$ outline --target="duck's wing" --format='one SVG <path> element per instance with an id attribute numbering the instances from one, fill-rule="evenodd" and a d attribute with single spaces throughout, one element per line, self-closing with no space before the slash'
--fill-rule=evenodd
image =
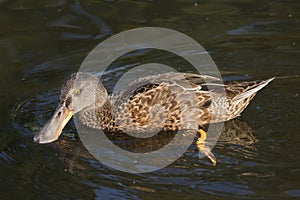
<path id="1" fill-rule="evenodd" d="M 201 125 L 225 121 L 229 120 L 236 117 L 246 108 L 250 101 L 258 91 L 267 85 L 272 79 L 262 81 L 240 82 L 228 82 L 224 83 L 217 78 L 210 76 L 185 73 L 168 73 L 141 78 L 133 82 L 124 90 L 119 92 L 113 99 L 113 104 L 124 109 L 124 104 L 131 116 L 136 121 L 140 121 L 140 125 L 147 124 L 150 118 L 159 120 L 152 123 L 159 123 L 159 121 L 165 114 L 169 120 L 168 123 L 172 130 L 176 125 L 180 117 L 184 114 L 191 118 L 199 119 L 198 124 Z M 226 110 L 222 109 L 220 113 L 214 109 L 215 114 L 213 120 L 211 116 L 212 102 L 215 108 L 226 106 Z M 194 109 L 198 111 L 198 113 L 189 112 Z M 211 98 L 215 98 L 213 102 Z"/>
<path id="2" fill-rule="evenodd" d="M 186 117 L 187 121 L 191 120 L 190 124 L 195 124 L 195 120 L 198 119 L 197 124 L 205 124 L 209 122 L 210 118 L 209 108 L 211 101 L 211 97 L 207 87 L 208 84 L 219 84 L 220 79 L 213 77 L 194 74 L 178 73 L 166 73 L 168 74 L 163 74 L 141 78 L 131 83 L 126 89 L 119 92 L 112 97 L 112 103 L 116 109 L 115 113 L 122 113 L 117 115 L 121 120 L 127 124 L 131 124 L 135 123 L 139 126 L 150 128 L 152 126 L 159 126 L 156 128 L 165 128 L 169 130 L 179 129 L 182 124 L 182 116 Z M 187 128 L 189 128 L 189 123 L 185 123 Z M 132 121 L 126 121 L 129 117 Z"/>
<path id="3" fill-rule="evenodd" d="M 200 90 L 207 91 L 207 87 L 203 88 L 201 86 L 205 86 L 217 84 L 224 86 L 221 81 L 221 80 L 215 77 L 204 75 L 185 73 L 165 73 L 163 74 L 143 77 L 136 80 L 129 84 L 127 88 L 124 90 L 120 92 L 120 95 L 126 96 L 131 95 L 135 95 L 139 93 L 143 93 L 160 85 L 163 84 L 171 86 L 176 86 L 183 89 L 184 90 Z"/>
<path id="4" fill-rule="evenodd" d="M 140 98 L 141 96 L 145 96 L 151 94 L 160 94 L 163 89 L 167 89 L 172 90 L 173 93 L 181 94 L 182 93 L 188 94 L 188 91 L 192 91 L 197 93 L 197 97 L 202 95 L 207 96 L 208 92 L 213 89 L 207 87 L 210 86 L 214 86 L 214 89 L 219 90 L 215 88 L 225 87 L 224 86 L 220 79 L 211 76 L 195 74 L 185 73 L 165 73 L 163 74 L 143 77 L 136 80 L 129 84 L 124 90 L 120 91 L 113 95 L 113 96 L 117 98 L 113 98 L 114 103 L 121 103 L 127 99 L 131 99 Z"/>

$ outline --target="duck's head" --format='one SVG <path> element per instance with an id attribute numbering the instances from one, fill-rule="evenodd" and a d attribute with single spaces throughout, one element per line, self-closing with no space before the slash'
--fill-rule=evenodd
<path id="1" fill-rule="evenodd" d="M 60 102 L 53 116 L 42 128 L 34 137 L 34 141 L 38 143 L 48 143 L 57 140 L 65 126 L 74 114 L 84 109 L 93 109 L 96 107 L 100 107 L 106 100 L 107 96 L 107 92 L 103 85 L 99 82 L 98 78 L 88 73 L 84 73 L 80 72 L 72 75 L 70 79 L 63 84 L 61 91 Z"/>

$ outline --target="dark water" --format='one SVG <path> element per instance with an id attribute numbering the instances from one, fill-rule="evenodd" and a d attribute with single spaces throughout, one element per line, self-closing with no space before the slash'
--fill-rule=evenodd
<path id="1" fill-rule="evenodd" d="M 22 198 L 28 199 L 37 198 L 58 199 L 65 198 L 88 199 L 151 199 L 155 198 L 178 199 L 290 199 L 300 197 L 299 125 L 300 41 L 300 5 L 297 0 L 291 1 L 180 1 L 119 1 L 109 0 L 69 1 L 65 0 L 19 1 L 0 0 L 0 119 L 1 123 L 0 132 L 0 199 Z M 224 78 L 228 80 L 250 80 L 267 78 L 275 76 L 279 77 L 259 93 L 237 122 L 228 122 L 223 138 L 213 150 L 219 162 L 214 168 L 207 159 L 198 160 L 196 146 L 192 144 L 188 151 L 178 160 L 166 168 L 146 174 L 129 174 L 110 169 L 93 158 L 83 147 L 72 123 L 68 125 L 59 141 L 48 145 L 37 145 L 32 142 L 33 134 L 51 117 L 57 102 L 61 85 L 69 74 L 77 71 L 81 63 L 89 51 L 102 41 L 112 35 L 128 29 L 146 26 L 155 26 L 173 29 L 184 33 L 198 41 L 212 56 Z M 138 64 L 143 59 L 175 65 L 180 71 L 189 72 L 190 68 L 183 66 L 167 54 L 147 55 L 134 53 L 115 63 L 115 70 L 104 80 L 108 87 L 132 65 Z M 237 137 L 231 138 L 235 133 Z"/>

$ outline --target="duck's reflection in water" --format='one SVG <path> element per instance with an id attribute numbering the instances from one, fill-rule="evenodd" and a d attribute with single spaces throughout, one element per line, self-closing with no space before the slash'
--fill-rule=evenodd
<path id="1" fill-rule="evenodd" d="M 251 149 L 255 152 L 255 144 L 259 141 L 253 134 L 251 127 L 244 122 L 239 119 L 235 119 L 225 122 L 221 133 L 219 138 L 215 146 L 217 147 L 217 155 L 225 151 L 226 153 L 226 146 L 234 145 L 242 148 Z M 82 143 L 79 138 L 75 140 L 72 140 L 68 137 L 65 136 L 53 144 L 55 149 L 58 151 L 59 159 L 63 161 L 67 167 L 67 170 L 72 173 L 73 172 L 80 173 L 80 170 L 83 170 L 88 167 L 89 161 L 98 161 L 86 149 Z M 135 138 L 126 134 L 116 133 L 114 134 L 110 133 L 106 133 L 106 135 L 112 143 L 124 150 L 132 152 L 141 153 L 149 152 L 157 150 L 163 147 L 169 143 L 174 137 L 176 133 L 174 132 L 161 132 L 149 138 Z M 191 145 L 187 152 L 197 155 L 198 153 L 195 143 L 196 139 L 195 137 L 195 142 Z M 218 147 L 222 147 L 222 152 L 218 152 Z M 198 159 L 196 156 L 194 159 Z"/>

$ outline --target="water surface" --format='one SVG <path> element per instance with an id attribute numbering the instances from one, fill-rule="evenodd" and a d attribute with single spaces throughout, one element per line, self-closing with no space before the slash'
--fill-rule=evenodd
<path id="1" fill-rule="evenodd" d="M 27 199 L 38 198 L 57 199 L 66 198 L 89 199 L 150 199 L 163 197 L 168 199 L 292 199 L 300 196 L 299 171 L 299 112 L 300 36 L 299 15 L 300 5 L 298 1 L 237 1 L 233 0 L 223 1 L 134 1 L 94 0 L 82 1 L 72 0 L 14 1 L 0 0 L 0 122 L 0 177 L 1 199 L 23 198 Z M 229 122 L 223 140 L 219 142 L 213 150 L 219 162 L 214 168 L 207 159 L 199 159 L 195 145 L 191 145 L 188 151 L 178 160 L 166 168 L 146 174 L 129 174 L 110 169 L 92 157 L 81 144 L 72 122 L 66 127 L 59 141 L 48 145 L 33 144 L 32 137 L 51 116 L 59 98 L 60 86 L 71 73 L 76 72 L 87 53 L 99 43 L 112 35 L 128 29 L 146 26 L 155 26 L 173 29 L 184 33 L 198 41 L 212 56 L 225 80 L 250 80 L 277 77 L 274 81 L 258 94 L 237 122 Z M 103 80 L 110 91 L 115 81 L 131 67 L 144 62 L 152 62 L 165 63 L 183 72 L 192 72 L 191 68 L 169 54 L 161 53 L 133 52 L 114 63 L 112 72 Z M 240 140 L 229 139 L 232 134 L 238 134 Z"/>

